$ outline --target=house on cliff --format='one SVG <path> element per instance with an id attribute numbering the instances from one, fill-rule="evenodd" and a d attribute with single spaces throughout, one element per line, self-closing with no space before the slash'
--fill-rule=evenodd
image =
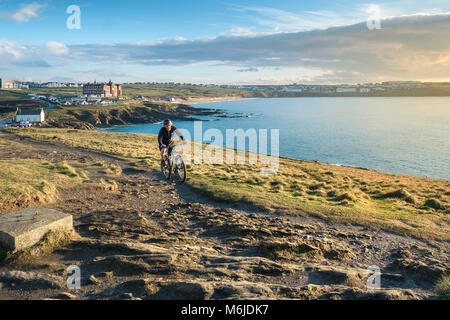
<path id="1" fill-rule="evenodd" d="M 16 122 L 27 121 L 31 123 L 40 123 L 45 121 L 45 114 L 43 108 L 37 109 L 26 109 L 22 110 L 21 108 L 17 108 L 14 118 Z"/>

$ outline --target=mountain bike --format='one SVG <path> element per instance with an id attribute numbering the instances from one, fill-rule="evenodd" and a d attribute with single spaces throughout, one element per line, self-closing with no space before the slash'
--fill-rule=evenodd
<path id="1" fill-rule="evenodd" d="M 177 182 L 183 183 L 186 181 L 187 175 L 185 162 L 179 152 L 180 148 L 184 145 L 185 142 L 174 146 L 170 146 L 167 148 L 171 150 L 164 155 L 164 160 L 165 164 L 164 167 L 162 162 L 161 165 L 161 170 L 165 178 L 169 181 L 173 176 Z"/>

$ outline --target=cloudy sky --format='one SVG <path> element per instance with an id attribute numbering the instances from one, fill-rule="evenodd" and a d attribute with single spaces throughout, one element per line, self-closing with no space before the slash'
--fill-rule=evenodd
<path id="1" fill-rule="evenodd" d="M 417 1 L 411 0 L 370 2 L 366 1 L 234 0 L 130 0 L 126 1 L 46 0 L 26 1 L 0 0 L 0 77 L 22 80 L 47 81 L 105 81 L 111 79 L 116 82 L 157 81 L 232 84 L 341 83 L 373 82 L 396 80 L 450 81 L 450 0 Z M 73 4 L 80 8 L 80 29 L 69 29 L 66 21 L 76 22 L 66 10 Z"/>

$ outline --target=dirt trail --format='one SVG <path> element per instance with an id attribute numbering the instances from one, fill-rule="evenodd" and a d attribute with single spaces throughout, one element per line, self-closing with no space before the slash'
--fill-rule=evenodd
<path id="1" fill-rule="evenodd" d="M 338 299 L 417 299 L 434 298 L 433 285 L 439 277 L 449 271 L 449 243 L 428 243 L 388 233 L 371 231 L 356 226 L 330 225 L 313 218 L 278 216 L 273 212 L 253 212 L 251 208 L 243 206 L 231 208 L 226 204 L 214 203 L 193 193 L 186 187 L 164 181 L 159 172 L 150 171 L 131 162 L 102 154 L 63 146 L 32 142 L 1 132 L 0 138 L 18 141 L 22 147 L 15 149 L 0 148 L 0 159 L 13 158 L 40 158 L 51 162 L 76 161 L 89 164 L 99 162 L 120 166 L 124 172 L 119 176 L 108 175 L 95 168 L 86 169 L 88 176 L 94 182 L 103 179 L 114 180 L 118 186 L 118 191 L 83 189 L 60 192 L 56 202 L 43 206 L 72 214 L 76 231 L 79 235 L 68 245 L 48 255 L 33 257 L 32 262 L 0 265 L 0 299 L 42 299 L 46 298 L 79 299 Z M 66 270 L 72 264 L 81 268 L 82 286 L 80 290 L 69 292 L 66 286 Z M 367 289 L 368 267 L 374 265 L 382 269 L 381 289 Z M 15 208 L 1 208 L 3 213 Z"/>

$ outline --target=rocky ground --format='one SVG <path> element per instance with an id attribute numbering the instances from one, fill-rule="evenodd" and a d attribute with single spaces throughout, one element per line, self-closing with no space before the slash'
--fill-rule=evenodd
<path id="1" fill-rule="evenodd" d="M 6 150 L 0 148 L 0 158 L 40 158 L 53 162 L 77 160 L 81 163 L 103 162 L 120 166 L 124 172 L 119 176 L 107 176 L 94 168 L 87 172 L 93 182 L 105 178 L 116 180 L 119 190 L 109 191 L 83 189 L 59 192 L 58 201 L 43 206 L 73 214 L 76 234 L 69 244 L 48 254 L 36 256 L 26 263 L 16 262 L 0 264 L 0 299 L 294 299 L 432 299 L 436 297 L 433 287 L 438 278 L 449 271 L 449 243 L 429 243 L 388 233 L 371 231 L 357 226 L 331 225 L 312 218 L 291 217 L 273 212 L 259 212 L 245 206 L 214 203 L 198 196 L 183 186 L 164 181 L 159 172 L 149 171 L 130 162 L 94 152 L 21 140 L 24 149 Z M 82 279 L 80 290 L 70 291 L 66 285 L 66 269 L 72 265 L 80 266 Z M 368 289 L 366 283 L 369 275 L 366 269 L 371 266 L 378 266 L 381 270 L 381 289 Z M 0 138 L 20 140 L 12 135 L 0 133 Z M 3 214 L 15 208 L 2 208 Z"/>
<path id="2" fill-rule="evenodd" d="M 157 123 L 165 119 L 180 120 L 195 120 L 200 116 L 228 115 L 223 110 L 200 108 L 196 108 L 183 104 L 170 104 L 164 103 L 160 104 L 154 103 L 146 103 L 140 106 L 127 107 L 121 106 L 114 107 L 107 109 L 99 109 L 91 106 L 67 108 L 61 107 L 56 107 L 56 112 L 49 112 L 47 119 L 43 126 L 53 128 L 69 128 L 87 130 L 93 130 L 100 127 L 110 127 L 116 125 L 120 125 L 150 123 Z"/>

